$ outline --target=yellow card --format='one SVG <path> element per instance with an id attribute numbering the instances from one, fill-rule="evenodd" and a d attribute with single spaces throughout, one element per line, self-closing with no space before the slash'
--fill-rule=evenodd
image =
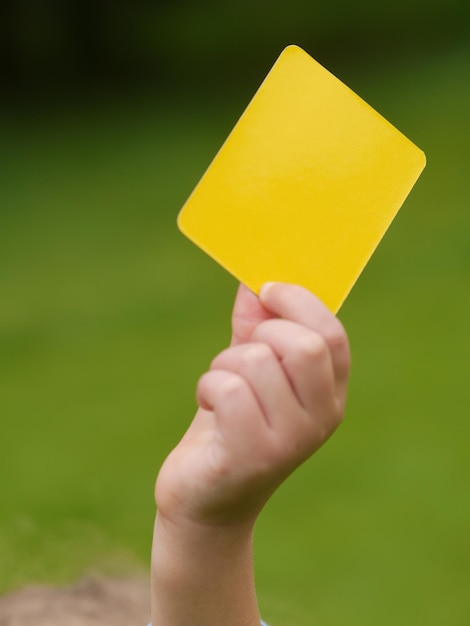
<path id="1" fill-rule="evenodd" d="M 282 53 L 179 214 L 178 225 L 185 235 L 256 293 L 265 281 L 279 281 L 299 284 L 314 292 L 334 313 L 338 310 L 425 166 L 425 154 L 346 86 L 297 46 L 289 46 Z"/>

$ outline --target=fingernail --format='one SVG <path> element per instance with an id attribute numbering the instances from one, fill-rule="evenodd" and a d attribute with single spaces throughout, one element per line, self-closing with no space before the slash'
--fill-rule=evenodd
<path id="1" fill-rule="evenodd" d="M 267 298 L 269 293 L 276 283 L 274 282 L 266 282 L 261 286 L 260 293 L 260 298 L 263 299 Z"/>

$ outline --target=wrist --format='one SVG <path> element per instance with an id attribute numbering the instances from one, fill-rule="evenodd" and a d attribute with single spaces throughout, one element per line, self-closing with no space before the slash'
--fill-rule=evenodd
<path id="1" fill-rule="evenodd" d="M 223 558 L 237 561 L 241 559 L 252 558 L 254 522 L 234 525 L 214 525 L 198 523 L 186 520 L 173 520 L 157 511 L 154 529 L 154 536 L 152 558 L 152 565 L 157 565 L 161 568 L 174 570 L 189 571 L 194 568 L 205 567 L 213 561 L 213 566 L 223 567 Z"/>
<path id="2" fill-rule="evenodd" d="M 165 624 L 173 626 L 183 626 L 190 622 L 193 626 L 219 624 L 223 623 L 228 626 L 254 626 L 260 622 L 254 583 L 253 564 L 253 524 L 238 526 L 207 526 L 190 522 L 176 523 L 157 512 L 155 524 L 152 557 L 152 618 L 154 624 Z"/>

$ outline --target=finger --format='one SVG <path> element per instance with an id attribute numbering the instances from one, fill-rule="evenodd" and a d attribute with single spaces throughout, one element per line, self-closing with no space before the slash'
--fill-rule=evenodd
<path id="1" fill-rule="evenodd" d="M 234 372 L 219 370 L 211 370 L 203 375 L 199 380 L 197 388 L 197 400 L 200 407 L 204 410 L 211 411 L 220 427 L 220 435 L 225 443 L 230 446 L 241 446 L 250 447 L 250 442 L 257 442 L 267 432 L 267 424 L 260 406 L 251 388 L 243 378 Z"/>
<path id="2" fill-rule="evenodd" d="M 340 321 L 315 295 L 300 286 L 283 283 L 266 283 L 262 288 L 260 294 L 260 300 L 263 306 L 273 314 L 287 320 L 293 321 L 321 334 L 329 346 L 336 378 L 339 384 L 345 386 L 350 371 L 350 351 L 347 335 Z"/>
<path id="3" fill-rule="evenodd" d="M 263 307 L 258 297 L 244 285 L 240 283 L 235 301 L 232 316 L 232 338 L 231 345 L 239 345 L 237 344 L 248 342 L 254 329 L 261 321 L 273 317 L 273 314 Z"/>
<path id="4" fill-rule="evenodd" d="M 343 406 L 342 390 L 337 389 L 336 380 L 330 350 L 324 338 L 318 333 L 298 324 L 287 320 L 276 319 L 266 321 L 259 325 L 253 334 L 253 339 L 269 345 L 281 361 L 282 366 L 301 405 L 311 414 L 315 414 L 319 412 L 335 413 L 335 404 L 340 397 Z"/>
<path id="5" fill-rule="evenodd" d="M 299 411 L 298 401 L 284 370 L 272 349 L 267 344 L 250 342 L 229 348 L 218 355 L 211 364 L 211 369 L 219 369 L 231 371 L 242 377 L 251 388 L 269 426 L 275 429 L 285 428 L 286 417 L 291 419 L 294 413 Z"/>

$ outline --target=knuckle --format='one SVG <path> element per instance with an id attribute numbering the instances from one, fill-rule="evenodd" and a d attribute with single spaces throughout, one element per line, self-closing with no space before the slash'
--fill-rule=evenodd
<path id="1" fill-rule="evenodd" d="M 204 395 L 208 395 L 213 398 L 227 398 L 238 395 L 244 390 L 245 382 L 241 376 L 231 372 L 223 372 L 220 370 L 210 370 L 202 375 L 199 380 L 197 386 L 197 392 Z"/>
<path id="2" fill-rule="evenodd" d="M 257 343 L 249 346 L 246 350 L 244 354 L 243 360 L 245 364 L 250 365 L 261 366 L 272 358 L 273 353 L 270 347 L 266 344 L 261 343 Z"/>
<path id="3" fill-rule="evenodd" d="M 211 377 L 210 376 L 210 372 L 206 372 L 200 376 L 197 383 L 197 387 L 198 391 L 204 391 L 210 385 L 210 381 Z"/>
<path id="4" fill-rule="evenodd" d="M 344 403 L 339 399 L 335 397 L 333 404 L 330 414 L 330 420 L 332 425 L 331 432 L 337 429 L 344 419 L 345 414 L 344 407 Z"/>
<path id="5" fill-rule="evenodd" d="M 320 334 L 313 332 L 305 335 L 299 339 L 297 348 L 301 356 L 311 357 L 315 358 L 322 357 L 328 352 L 328 346 L 326 341 Z"/>
<path id="6" fill-rule="evenodd" d="M 229 398 L 238 395 L 243 392 L 246 384 L 244 380 L 239 376 L 235 374 L 231 374 L 224 377 L 224 379 L 219 382 L 219 392 L 222 397 Z"/>
<path id="7" fill-rule="evenodd" d="M 340 408 L 338 405 L 332 416 L 332 420 L 334 427 L 338 427 L 342 422 L 344 419 L 344 413 Z"/>
<path id="8" fill-rule="evenodd" d="M 252 341 L 271 345 L 274 339 L 283 333 L 285 326 L 290 323 L 283 319 L 277 318 L 271 318 L 262 321 L 256 328 L 252 336 Z"/>
<path id="9" fill-rule="evenodd" d="M 228 349 L 224 349 L 218 354 L 214 357 L 210 363 L 209 370 L 212 371 L 218 369 L 220 364 L 225 360 L 229 351 Z"/>
<path id="10" fill-rule="evenodd" d="M 342 353 L 349 358 L 349 342 L 347 334 L 341 322 L 335 317 L 333 322 L 326 332 L 325 335 L 326 338 L 333 351 Z"/>

